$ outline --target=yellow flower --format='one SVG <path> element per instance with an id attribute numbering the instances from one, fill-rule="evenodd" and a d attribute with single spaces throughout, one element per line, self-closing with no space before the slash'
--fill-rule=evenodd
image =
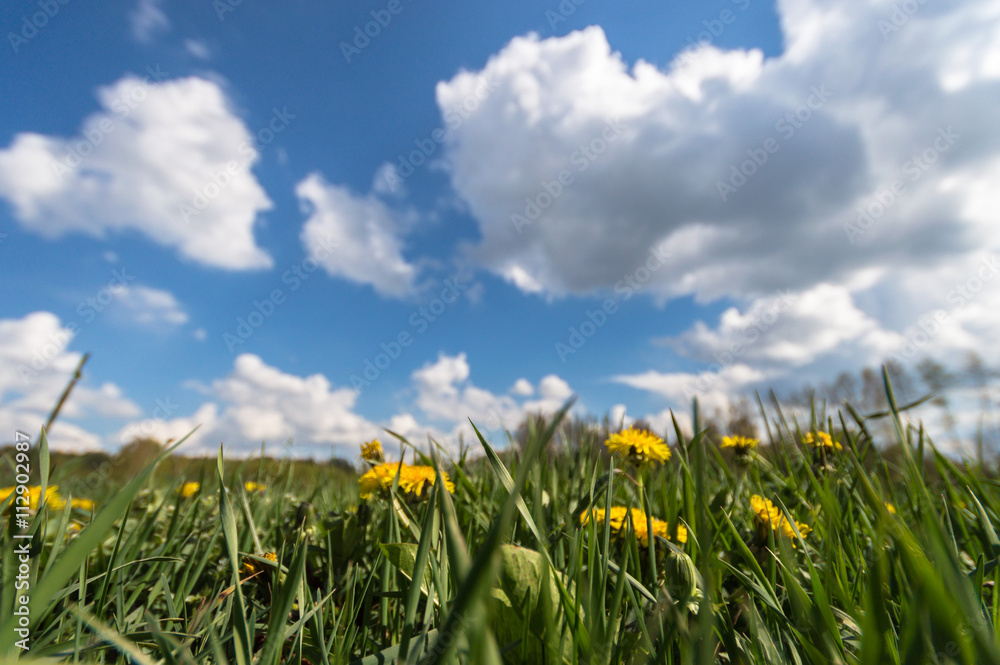
<path id="1" fill-rule="evenodd" d="M 45 497 L 47 506 L 53 510 L 60 510 L 64 508 L 67 502 L 60 496 L 56 485 L 51 485 L 46 487 Z M 33 486 L 27 488 L 27 496 L 29 504 L 29 510 L 33 512 L 37 511 L 41 502 L 41 486 Z M 92 510 L 95 504 L 91 499 L 71 499 L 70 504 L 71 508 L 85 510 Z M 12 494 L 16 494 L 16 487 L 0 488 L 0 503 Z M 17 505 L 17 495 L 12 501 Z"/>
<path id="2" fill-rule="evenodd" d="M 266 489 L 265 485 L 257 483 L 253 481 L 248 481 L 244 483 L 244 487 L 247 492 L 262 492 Z"/>
<path id="3" fill-rule="evenodd" d="M 754 494 L 751 498 L 751 508 L 754 513 L 755 522 L 759 529 L 763 529 L 765 533 L 768 528 L 789 538 L 795 538 L 795 530 L 792 524 L 770 500 Z M 812 529 L 807 525 L 796 521 L 795 526 L 804 538 Z"/>
<path id="4" fill-rule="evenodd" d="M 266 568 L 256 560 L 249 557 L 243 557 L 243 565 L 240 572 L 246 575 L 252 575 L 260 570 L 264 570 Z M 276 553 L 272 552 L 265 552 L 261 557 L 273 562 L 277 563 L 278 558 Z"/>
<path id="5" fill-rule="evenodd" d="M 359 478 L 360 492 L 360 498 L 367 501 L 373 494 L 391 487 L 394 478 L 401 463 L 387 462 L 373 467 Z M 400 469 L 400 474 L 402 478 L 402 472 Z"/>
<path id="6" fill-rule="evenodd" d="M 643 546 L 648 546 L 649 533 L 648 529 L 647 516 L 641 509 L 634 508 L 630 510 L 623 506 L 615 506 L 611 508 L 609 515 L 604 509 L 593 509 L 580 515 L 581 526 L 587 524 L 592 517 L 598 525 L 608 521 L 616 537 L 624 538 L 627 532 L 628 521 L 629 517 L 637 539 Z M 652 517 L 653 535 L 666 539 L 670 539 L 670 533 L 668 523 Z M 687 530 L 683 525 L 678 525 L 675 541 L 686 544 L 688 535 Z"/>
<path id="7" fill-rule="evenodd" d="M 436 473 L 434 468 L 429 466 L 419 466 L 396 462 L 386 462 L 373 467 L 359 478 L 361 498 L 367 500 L 376 492 L 389 489 L 399 469 L 399 490 L 408 495 L 418 497 L 423 496 L 425 487 L 434 484 L 436 480 Z M 453 494 L 455 487 L 446 473 L 442 471 L 441 474 L 447 490 Z"/>
<path id="8" fill-rule="evenodd" d="M 400 474 L 400 488 L 408 494 L 420 497 L 425 486 L 434 484 L 436 480 L 436 472 L 434 468 L 429 466 L 406 466 Z M 445 487 L 449 493 L 454 493 L 454 485 L 449 479 L 446 473 L 442 471 L 441 474 Z"/>
<path id="9" fill-rule="evenodd" d="M 383 462 L 384 460 L 383 450 L 381 442 L 377 439 L 373 439 L 372 441 L 361 444 L 361 457 L 366 461 L 375 464 Z"/>
<path id="10" fill-rule="evenodd" d="M 830 434 L 819 430 L 814 436 L 813 432 L 808 432 L 803 435 L 803 443 L 818 449 L 830 449 L 838 451 L 842 450 L 841 444 L 833 440 Z"/>
<path id="11" fill-rule="evenodd" d="M 178 493 L 184 498 L 188 498 L 196 494 L 200 491 L 200 483 L 196 482 L 187 482 L 178 488 Z"/>
<path id="12" fill-rule="evenodd" d="M 744 455 L 748 453 L 757 447 L 759 442 L 757 439 L 741 436 L 724 436 L 722 443 L 721 448 L 733 448 L 737 454 Z"/>
<path id="13" fill-rule="evenodd" d="M 670 458 L 671 452 L 667 444 L 656 435 L 644 430 L 638 430 L 630 426 L 628 429 L 611 435 L 604 444 L 611 453 L 618 455 L 622 458 L 639 464 L 654 462 L 662 463 Z"/>
<path id="14" fill-rule="evenodd" d="M 95 507 L 95 503 L 91 500 L 87 499 L 76 499 L 74 498 L 70 500 L 71 508 L 84 510 L 85 511 L 90 511 Z"/>
<path id="15" fill-rule="evenodd" d="M 884 503 L 885 507 L 890 514 L 897 514 L 897 509 L 892 503 L 886 502 Z"/>

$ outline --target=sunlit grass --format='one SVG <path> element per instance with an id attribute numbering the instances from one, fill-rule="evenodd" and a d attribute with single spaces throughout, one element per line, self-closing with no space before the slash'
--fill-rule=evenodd
<path id="1" fill-rule="evenodd" d="M 19 575 L 14 524 L 4 530 L 0 547 L 0 655 L 89 662 L 194 663 L 506 662 L 585 663 L 1000 663 L 997 638 L 1000 491 L 992 471 L 939 454 L 925 431 L 904 424 L 886 382 L 896 441 L 873 441 L 873 422 L 850 409 L 827 413 L 815 409 L 807 422 L 796 422 L 776 406 L 761 409 L 768 423 L 760 444 L 659 431 L 663 444 L 634 430 L 603 446 L 609 432 L 564 422 L 565 411 L 545 421 L 530 421 L 524 446 L 484 440 L 450 460 L 438 446 L 420 451 L 401 439 L 406 464 L 383 459 L 382 447 L 364 441 L 368 480 L 337 474 L 298 479 L 294 463 L 268 472 L 253 460 L 233 466 L 220 454 L 216 470 L 192 476 L 161 473 L 168 451 L 127 484 L 87 497 L 63 497 L 35 507 L 27 579 L 30 598 L 30 652 L 15 647 L 17 618 L 11 615 Z M 62 480 L 58 468 L 51 475 L 44 441 L 31 457 L 44 481 L 34 484 L 39 498 Z M 898 445 L 896 463 L 879 450 Z M 0 508 L 11 511 L 12 492 Z"/>

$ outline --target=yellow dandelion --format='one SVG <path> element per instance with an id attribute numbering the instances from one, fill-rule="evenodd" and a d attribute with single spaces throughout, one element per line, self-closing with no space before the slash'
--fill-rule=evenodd
<path id="1" fill-rule="evenodd" d="M 777 507 L 768 499 L 754 494 L 751 498 L 751 509 L 754 514 L 754 519 L 759 529 L 765 532 L 769 529 L 794 540 L 796 527 L 804 539 L 812 529 L 808 525 L 796 521 L 794 529 L 792 525 Z"/>
<path id="2" fill-rule="evenodd" d="M 184 498 L 190 498 L 200 491 L 201 487 L 199 482 L 186 482 L 178 488 L 178 493 Z"/>
<path id="3" fill-rule="evenodd" d="M 266 490 L 266 486 L 262 484 L 257 483 L 253 481 L 248 481 L 244 483 L 244 487 L 247 492 L 262 492 Z"/>
<path id="4" fill-rule="evenodd" d="M 830 434 L 826 432 L 820 431 L 815 434 L 811 431 L 804 434 L 802 439 L 803 443 L 812 447 L 819 449 L 830 449 L 838 451 L 842 450 L 841 444 L 833 440 Z"/>
<path id="5" fill-rule="evenodd" d="M 86 499 L 79 499 L 73 498 L 70 502 L 72 508 L 87 511 L 91 511 L 95 506 L 94 500 Z"/>
<path id="6" fill-rule="evenodd" d="M 51 485 L 46 487 L 44 503 L 52 510 L 62 510 L 68 503 L 58 494 L 58 486 Z M 29 510 L 35 512 L 43 502 L 41 488 L 40 486 L 27 487 L 27 493 L 22 495 L 27 497 Z M 69 503 L 72 509 L 92 510 L 94 506 L 94 501 L 87 499 L 71 499 Z M 13 501 L 16 505 L 25 505 L 18 500 L 16 487 L 0 488 L 0 503 L 12 494 L 16 494 Z"/>
<path id="7" fill-rule="evenodd" d="M 628 531 L 628 522 L 631 518 L 631 524 L 637 539 L 643 546 L 647 546 L 649 539 L 649 527 L 646 513 L 640 509 L 634 507 L 630 510 L 623 506 L 613 506 L 609 513 L 603 509 L 596 509 L 581 514 L 580 519 L 581 525 L 585 525 L 592 519 L 599 525 L 608 522 L 614 535 L 619 538 L 624 538 Z M 671 539 L 669 526 L 667 522 L 653 517 L 652 521 L 653 535 L 667 539 Z M 683 525 L 677 525 L 675 541 L 681 543 L 686 543 L 688 535 L 687 530 Z"/>
<path id="8" fill-rule="evenodd" d="M 722 441 L 721 448 L 731 448 L 735 450 L 737 454 L 744 455 L 757 448 L 759 441 L 756 439 L 736 435 L 738 436 L 725 436 Z"/>
<path id="9" fill-rule="evenodd" d="M 400 488 L 408 494 L 418 497 L 422 496 L 424 488 L 428 485 L 433 485 L 436 480 L 436 472 L 434 468 L 429 466 L 407 466 L 400 474 Z M 454 493 L 454 485 L 449 479 L 446 473 L 442 471 L 441 474 L 445 487 L 449 493 Z"/>
<path id="10" fill-rule="evenodd" d="M 384 460 L 383 450 L 381 442 L 378 439 L 374 439 L 369 442 L 363 443 L 361 445 L 361 457 L 366 461 L 375 464 L 383 462 Z"/>
<path id="11" fill-rule="evenodd" d="M 662 463 L 670 459 L 671 452 L 668 446 L 661 438 L 647 431 L 629 427 L 628 429 L 611 435 L 604 444 L 610 452 L 616 454 L 623 459 L 639 464 L 655 462 Z"/>
<path id="12" fill-rule="evenodd" d="M 398 469 L 402 478 L 401 463 L 389 462 L 374 466 L 359 478 L 360 492 L 361 499 L 367 500 L 374 494 L 387 489 L 391 486 Z"/>
<path id="13" fill-rule="evenodd" d="M 240 572 L 245 575 L 251 575 L 259 571 L 267 569 L 260 562 L 252 558 L 244 556 L 243 559 L 243 565 Z M 278 559 L 276 552 L 265 552 L 261 557 L 273 562 L 277 563 Z"/>
<path id="14" fill-rule="evenodd" d="M 885 507 L 889 513 L 894 515 L 897 514 L 897 509 L 892 503 L 886 502 L 884 503 Z"/>

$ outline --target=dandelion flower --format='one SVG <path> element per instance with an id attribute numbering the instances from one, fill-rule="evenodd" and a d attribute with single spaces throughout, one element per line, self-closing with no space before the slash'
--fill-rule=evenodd
<path id="1" fill-rule="evenodd" d="M 398 469 L 401 475 L 400 463 L 387 462 L 374 466 L 359 478 L 360 492 L 361 499 L 366 500 L 379 491 L 386 490 L 391 486 Z"/>
<path id="2" fill-rule="evenodd" d="M 262 484 L 257 483 L 253 481 L 248 481 L 244 483 L 244 487 L 247 492 L 262 492 L 266 490 L 266 486 Z"/>
<path id="3" fill-rule="evenodd" d="M 670 458 L 671 452 L 668 446 L 661 438 L 647 431 L 629 427 L 628 429 L 611 435 L 604 444 L 612 454 L 616 454 L 625 460 L 640 464 L 651 462 L 663 463 Z"/>
<path id="4" fill-rule="evenodd" d="M 64 508 L 67 502 L 60 496 L 56 485 L 51 485 L 46 487 L 44 503 L 53 510 L 60 510 Z M 23 496 L 27 497 L 29 510 L 35 512 L 43 502 L 40 486 L 27 487 L 27 493 Z M 91 499 L 71 499 L 69 503 L 72 509 L 92 510 L 95 504 Z M 12 494 L 18 495 L 15 487 L 0 488 L 0 503 Z M 13 500 L 17 504 L 17 495 Z"/>
<path id="5" fill-rule="evenodd" d="M 91 511 L 95 507 L 95 503 L 89 499 L 76 499 L 74 498 L 70 500 L 71 508 L 78 509 L 86 511 Z"/>
<path id="6" fill-rule="evenodd" d="M 374 439 L 369 442 L 363 443 L 361 445 L 361 456 L 364 460 L 373 464 L 377 464 L 384 461 L 383 449 L 381 443 L 378 439 Z"/>
<path id="7" fill-rule="evenodd" d="M 602 524 L 606 521 L 610 524 L 613 534 L 619 538 L 624 538 L 628 531 L 628 521 L 631 517 L 631 523 L 637 539 L 643 546 L 647 546 L 649 541 L 648 519 L 646 513 L 640 509 L 634 507 L 630 510 L 623 506 L 613 506 L 609 512 L 596 508 L 584 513 L 580 517 L 581 525 L 585 525 L 592 519 L 598 524 Z M 652 517 L 653 535 L 667 539 L 671 538 L 668 522 Z M 683 525 L 678 525 L 675 541 L 686 544 L 688 535 L 687 530 Z"/>
<path id="8" fill-rule="evenodd" d="M 246 575 L 251 575 L 265 569 L 265 567 L 258 561 L 249 557 L 243 557 L 243 565 L 240 572 Z M 267 552 L 259 556 L 265 559 L 277 563 L 278 559 L 276 552 Z"/>
<path id="9" fill-rule="evenodd" d="M 200 491 L 201 487 L 199 482 L 186 482 L 177 489 L 182 498 L 189 498 Z"/>
<path id="10" fill-rule="evenodd" d="M 795 531 L 796 527 L 803 538 L 813 529 L 807 525 L 796 521 L 793 526 L 781 512 L 770 500 L 754 494 L 751 498 L 751 508 L 754 513 L 754 520 L 758 527 L 765 533 L 769 529 L 793 539 L 796 537 Z"/>
<path id="11" fill-rule="evenodd" d="M 408 494 L 418 497 L 422 496 L 423 490 L 427 485 L 433 485 L 436 480 L 436 472 L 434 468 L 429 466 L 408 466 L 400 473 L 400 487 Z M 449 493 L 454 493 L 455 486 L 449 479 L 446 473 L 442 471 L 441 474 L 445 487 Z"/>
<path id="12" fill-rule="evenodd" d="M 386 462 L 373 467 L 359 478 L 360 494 L 362 499 L 367 500 L 375 493 L 387 490 L 391 487 L 398 470 L 399 476 L 399 490 L 408 496 L 419 497 L 424 496 L 424 489 L 429 485 L 433 485 L 436 481 L 436 472 L 433 467 L 412 465 L 396 462 Z M 455 487 L 443 470 L 441 474 L 446 488 L 450 493 L 454 493 Z"/>
<path id="13" fill-rule="evenodd" d="M 886 502 L 884 503 L 885 507 L 889 513 L 894 515 L 897 514 L 897 509 L 892 503 Z"/>
<path id="14" fill-rule="evenodd" d="M 731 448 L 735 450 L 738 455 L 745 455 L 757 448 L 759 441 L 756 439 L 736 435 L 738 436 L 725 436 L 722 441 L 721 448 Z"/>
<path id="15" fill-rule="evenodd" d="M 819 449 L 825 449 L 841 451 L 842 447 L 840 443 L 833 440 L 830 434 L 826 432 L 820 431 L 815 434 L 811 431 L 804 434 L 802 439 L 803 443 L 812 447 Z"/>

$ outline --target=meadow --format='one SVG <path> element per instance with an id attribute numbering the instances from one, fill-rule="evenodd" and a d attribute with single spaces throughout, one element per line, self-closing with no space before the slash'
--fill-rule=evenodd
<path id="1" fill-rule="evenodd" d="M 887 410 L 864 414 L 849 405 L 814 407 L 797 416 L 758 399 L 763 425 L 760 441 L 704 428 L 695 402 L 693 437 L 676 427 L 669 433 L 578 424 L 562 413 L 529 421 L 520 436 L 476 441 L 450 458 L 441 447 L 400 439 L 405 464 L 374 442 L 357 442 L 364 461 L 361 475 L 339 467 L 227 459 L 223 449 L 214 463 L 179 468 L 169 455 L 181 441 L 151 457 L 125 483 L 106 482 L 85 498 L 65 494 L 73 465 L 53 463 L 44 435 L 27 453 L 32 470 L 28 528 L 17 526 L 16 489 L 6 492 L 0 562 L 0 662 L 20 659 L 149 664 L 404 663 L 841 663 L 845 664 L 1000 663 L 998 575 L 1000 495 L 993 465 L 944 455 L 894 396 L 888 373 L 883 373 Z M 16 477 L 17 451 L 3 455 L 3 476 Z"/>

